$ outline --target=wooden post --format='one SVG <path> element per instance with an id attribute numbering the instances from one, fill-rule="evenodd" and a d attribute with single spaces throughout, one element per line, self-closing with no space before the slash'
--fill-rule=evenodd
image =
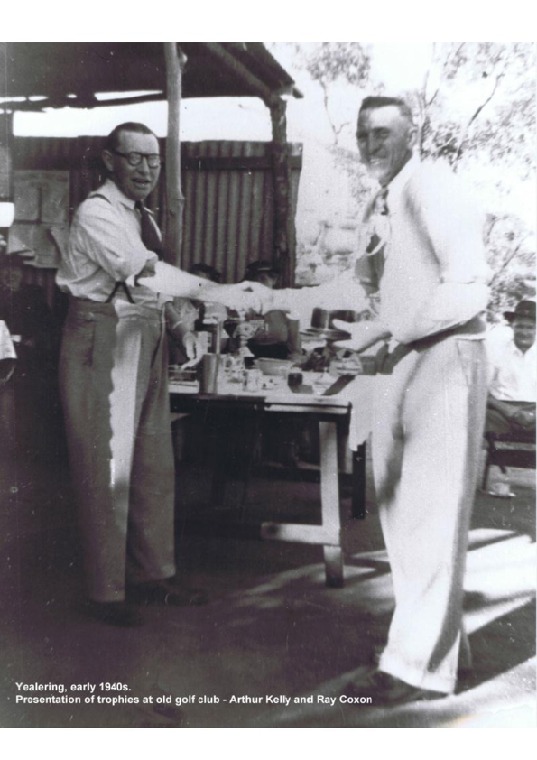
<path id="1" fill-rule="evenodd" d="M 182 71 L 186 62 L 186 58 L 175 42 L 163 42 L 166 68 L 167 98 L 168 106 L 168 127 L 166 147 L 166 175 L 167 209 L 164 232 L 164 239 L 165 259 L 172 264 L 181 266 L 181 252 L 184 197 L 182 193 L 181 176 L 180 112 L 182 92 Z"/>
<path id="2" fill-rule="evenodd" d="M 295 235 L 292 206 L 291 165 L 287 140 L 286 117 L 286 102 L 280 97 L 271 99 L 269 105 L 272 123 L 273 141 L 273 177 L 274 199 L 274 256 L 281 270 L 282 287 L 288 287 L 293 285 L 295 261 Z"/>
<path id="3" fill-rule="evenodd" d="M 0 254 L 7 251 L 7 247 L 9 231 L 9 227 L 13 221 L 14 184 L 13 157 L 12 158 L 13 136 L 13 112 L 0 112 L 0 202 L 2 206 L 0 213 Z"/>

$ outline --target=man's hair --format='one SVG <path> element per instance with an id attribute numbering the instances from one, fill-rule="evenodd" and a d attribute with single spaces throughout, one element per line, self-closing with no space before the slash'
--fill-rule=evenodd
<path id="1" fill-rule="evenodd" d="M 396 97 L 374 96 L 369 96 L 364 98 L 360 106 L 359 113 L 368 109 L 375 109 L 392 106 L 398 108 L 403 116 L 413 125 L 413 114 L 409 105 L 401 98 Z"/>
<path id="2" fill-rule="evenodd" d="M 119 141 L 119 137 L 122 132 L 132 132 L 140 134 L 146 134 L 153 135 L 158 141 L 158 139 L 152 130 L 144 124 L 135 122 L 125 122 L 115 127 L 105 140 L 103 147 L 103 149 L 112 152 L 117 149 Z"/>
<path id="3" fill-rule="evenodd" d="M 271 274 L 276 279 L 279 275 L 279 268 L 273 263 L 267 260 L 262 259 L 250 263 L 245 267 L 244 279 L 247 280 L 255 281 L 258 276 L 263 273 Z"/>
<path id="4" fill-rule="evenodd" d="M 221 275 L 219 271 L 214 267 L 210 265 L 201 262 L 193 264 L 190 268 L 188 272 L 194 275 L 199 275 L 207 277 L 211 281 L 217 283 L 221 283 Z"/>

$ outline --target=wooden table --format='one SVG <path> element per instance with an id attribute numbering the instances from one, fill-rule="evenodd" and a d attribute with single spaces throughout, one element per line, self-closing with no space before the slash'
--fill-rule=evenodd
<path id="1" fill-rule="evenodd" d="M 265 414 L 299 415 L 318 421 L 320 445 L 320 483 L 321 525 L 309 524 L 263 522 L 259 528 L 262 539 L 317 544 L 321 544 L 323 548 L 327 585 L 333 587 L 343 587 L 343 563 L 339 501 L 338 454 L 337 424 L 342 420 L 348 420 L 351 408 L 350 400 L 333 395 L 317 395 L 306 393 L 294 393 L 287 389 L 260 391 L 256 393 L 216 394 L 200 394 L 196 386 L 172 381 L 170 385 L 171 410 L 176 413 L 191 412 L 212 404 L 213 408 L 225 407 L 239 411 L 255 404 Z"/>

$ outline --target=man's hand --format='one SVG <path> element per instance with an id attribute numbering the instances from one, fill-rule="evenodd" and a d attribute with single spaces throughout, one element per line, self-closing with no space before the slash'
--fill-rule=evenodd
<path id="1" fill-rule="evenodd" d="M 351 323 L 341 320 L 334 320 L 333 324 L 335 328 L 346 331 L 351 334 L 351 338 L 335 342 L 334 346 L 338 348 L 347 348 L 355 351 L 360 352 L 382 340 L 390 338 L 391 334 L 387 327 L 381 322 L 374 320 L 369 320 Z"/>
<path id="2" fill-rule="evenodd" d="M 264 310 L 264 304 L 270 296 L 272 292 L 269 288 L 259 283 L 245 281 L 245 282 L 227 285 L 219 285 L 215 286 L 214 295 L 214 300 L 224 304 L 230 309 L 247 311 L 251 310 L 261 314 Z"/>
<path id="3" fill-rule="evenodd" d="M 525 429 L 535 428 L 536 419 L 535 414 L 536 413 L 529 410 L 517 410 L 512 414 L 510 419 L 515 423 L 521 427 Z"/>

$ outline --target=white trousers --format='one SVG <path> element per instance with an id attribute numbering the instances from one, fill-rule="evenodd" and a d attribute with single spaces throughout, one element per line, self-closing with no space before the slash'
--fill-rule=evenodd
<path id="1" fill-rule="evenodd" d="M 412 351 L 397 364 L 392 376 L 379 376 L 375 394 L 373 437 L 373 461 L 378 508 L 392 573 L 395 607 L 386 646 L 379 664 L 379 668 L 417 687 L 448 693 L 455 689 L 461 640 L 465 650 L 468 642 L 461 629 L 463 584 L 470 517 L 477 483 L 479 455 L 485 419 L 486 389 L 485 351 L 483 341 L 450 336 L 429 347 Z M 460 652 L 463 657 L 469 658 L 469 650 Z"/>
<path id="2" fill-rule="evenodd" d="M 124 600 L 126 581 L 139 582 L 168 578 L 174 575 L 174 471 L 168 391 L 166 342 L 161 312 L 125 303 L 105 304 L 73 299 L 63 334 L 60 367 L 60 383 L 67 435 L 72 481 L 78 504 L 80 528 L 88 596 L 96 602 Z"/>

